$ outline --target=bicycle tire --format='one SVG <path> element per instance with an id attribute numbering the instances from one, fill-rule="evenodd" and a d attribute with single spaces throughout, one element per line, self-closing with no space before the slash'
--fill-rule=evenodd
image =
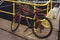
<path id="1" fill-rule="evenodd" d="M 13 29 L 12 25 L 13 27 L 13 21 L 12 19 L 11 26 L 11 31 L 14 32 L 18 29 L 21 19 L 20 21 L 20 15 L 17 21 L 17 18 L 16 20 L 17 22 L 18 20 L 17 25 L 15 29 Z M 13 20 L 15 18 L 14 16 Z"/>
<path id="2" fill-rule="evenodd" d="M 49 37 L 51 34 L 53 30 L 53 27 L 51 21 L 46 17 L 42 17 L 45 19 L 49 22 L 50 26 L 50 31 L 47 35 L 43 36 L 43 37 L 36 34 L 34 30 L 34 28 L 32 28 L 32 31 L 34 35 L 38 38 L 44 39 L 45 38 Z M 41 16 L 39 19 L 42 18 Z"/>

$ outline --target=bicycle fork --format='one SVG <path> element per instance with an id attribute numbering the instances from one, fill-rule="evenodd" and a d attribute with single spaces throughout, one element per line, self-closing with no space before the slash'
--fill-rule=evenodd
<path id="1" fill-rule="evenodd" d="M 42 21 L 38 21 L 37 19 L 37 23 L 40 30 L 40 32 L 41 34 L 43 29 L 44 31 L 44 26 L 40 23 L 42 23 Z M 37 27 L 36 26 L 36 28 L 37 28 Z"/>
<path id="2" fill-rule="evenodd" d="M 27 31 L 29 27 L 31 27 L 27 18 L 26 17 L 25 15 L 26 20 L 25 18 L 26 22 L 27 21 L 28 28 L 27 26 L 26 30 L 23 31 L 26 32 Z"/>

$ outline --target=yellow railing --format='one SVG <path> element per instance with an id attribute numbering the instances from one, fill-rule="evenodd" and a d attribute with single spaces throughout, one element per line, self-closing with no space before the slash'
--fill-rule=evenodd
<path id="1" fill-rule="evenodd" d="M 36 6 L 47 6 L 46 10 L 47 8 L 47 17 L 49 13 L 48 11 L 49 7 L 49 2 L 52 10 L 52 1 L 52 0 L 47 1 L 45 4 L 38 4 L 29 2 L 25 2 L 12 0 L 11 1 L 5 0 L 5 1 L 9 2 L 13 2 L 13 13 L 8 12 L 6 11 L 0 10 L 0 12 L 4 12 L 8 14 L 12 14 L 15 15 L 15 3 L 21 3 L 31 5 L 35 6 L 34 7 L 35 10 L 36 8 Z M 53 11 L 51 10 L 50 10 L 51 13 Z M 49 14 L 52 15 L 52 14 L 53 13 Z"/>
<path id="2" fill-rule="evenodd" d="M 47 9 L 46 13 L 47 11 L 47 18 L 49 13 L 50 13 L 51 18 L 52 16 L 51 17 L 52 13 L 52 0 L 47 1 L 45 4 L 39 4 L 28 2 L 17 1 L 13 0 L 14 1 L 9 1 L 7 0 L 7 2 L 13 2 L 13 13 L 1 10 L 0 11 L 1 12 L 9 14 L 15 15 L 15 3 L 20 3 L 29 5 L 33 5 L 35 10 L 36 8 L 36 6 L 47 6 L 46 10 Z M 33 18 L 27 16 L 26 18 L 30 19 L 35 20 L 36 15 L 35 17 L 34 15 L 34 18 Z M 34 25 L 35 27 L 35 23 L 34 21 Z M 47 10 L 51 9 L 50 10 L 50 11 Z M 36 12 L 36 10 L 33 11 Z M 24 17 L 23 15 L 22 17 Z"/>
<path id="3" fill-rule="evenodd" d="M 20 3 L 32 5 L 34 6 L 34 9 L 36 9 L 36 6 L 47 6 L 46 10 L 47 8 L 47 17 L 50 12 L 50 16 L 51 14 L 52 15 L 52 11 L 51 9 L 49 13 L 48 11 L 49 7 L 49 2 L 52 10 L 52 0 L 47 1 L 45 4 L 39 4 L 28 2 L 17 1 L 13 0 L 8 0 L 10 1 L 6 0 L 5 1 L 9 2 L 13 2 L 13 13 L 8 12 L 6 11 L 0 10 L 0 12 L 5 12 L 3 13 L 11 14 L 15 15 L 15 3 Z M 52 17 L 52 16 L 51 16 L 51 17 Z"/>
<path id="4" fill-rule="evenodd" d="M 37 4 L 29 2 L 17 1 L 11 1 L 5 0 L 8 2 L 19 3 L 27 4 L 32 5 L 40 6 L 44 6 L 50 3 L 52 1 L 50 0 L 48 1 L 44 4 Z"/>

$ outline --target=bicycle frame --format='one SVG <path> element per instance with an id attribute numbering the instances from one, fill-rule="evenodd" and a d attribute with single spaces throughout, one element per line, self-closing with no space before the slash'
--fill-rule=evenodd
<path id="1" fill-rule="evenodd" d="M 12 14 L 14 17 L 15 13 L 15 3 L 18 3 L 16 2 L 24 4 L 31 5 L 35 8 L 33 9 L 36 9 L 36 6 L 47 6 L 46 10 L 47 8 L 47 18 L 49 13 L 50 13 L 50 16 L 52 13 L 52 0 L 47 1 L 47 3 L 43 4 L 39 4 L 27 2 L 25 2 L 19 1 L 21 2 L 17 1 L 13 0 L 14 1 L 9 1 L 7 0 L 7 2 L 13 2 L 13 15 L 11 12 L 7 12 L 2 10 L 0 10 L 0 12 L 3 12 L 8 14 Z M 29 16 L 25 17 L 29 19 L 35 20 L 36 17 L 36 13 L 35 15 L 36 10 L 34 10 L 34 15 L 35 13 L 34 18 L 28 17 Z M 34 21 L 34 25 L 35 27 L 35 23 Z M 48 11 L 49 9 L 50 8 L 50 11 Z M 52 17 L 52 16 L 49 17 L 53 18 Z M 26 16 L 21 16 L 24 17 Z M 50 7 L 49 6 L 50 4 Z M 46 23 L 47 25 L 47 22 Z"/>

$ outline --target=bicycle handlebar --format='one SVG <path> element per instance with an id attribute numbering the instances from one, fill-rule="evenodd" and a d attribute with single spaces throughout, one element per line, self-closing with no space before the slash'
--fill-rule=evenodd
<path id="1" fill-rule="evenodd" d="M 27 8 L 23 8 L 24 11 L 29 12 L 33 12 L 31 9 Z M 33 9 L 37 11 L 35 12 L 41 12 L 47 10 L 45 9 Z"/>
<path id="2" fill-rule="evenodd" d="M 31 10 L 33 9 L 30 9 L 26 7 L 25 6 L 20 4 L 19 6 L 22 10 L 23 8 L 23 11 L 33 13 L 35 13 Z M 35 9 L 32 10 L 37 10 L 35 11 L 37 12 L 41 12 L 47 10 L 45 9 L 41 9 L 37 8 Z"/>

